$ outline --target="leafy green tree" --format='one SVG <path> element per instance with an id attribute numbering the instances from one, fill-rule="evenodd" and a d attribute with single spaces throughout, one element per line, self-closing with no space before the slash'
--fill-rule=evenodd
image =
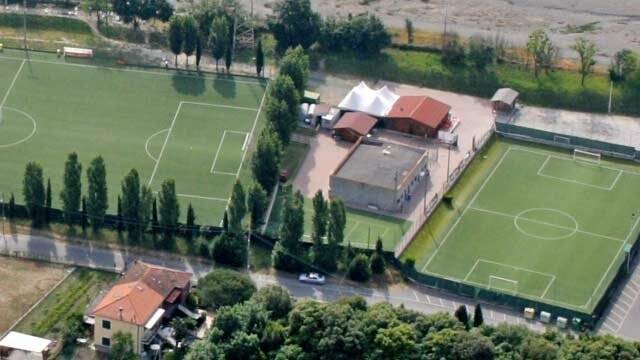
<path id="1" fill-rule="evenodd" d="M 52 208 L 52 191 L 50 178 L 47 178 L 47 182 L 45 198 L 45 208 L 44 212 L 45 216 L 45 223 L 48 224 L 50 220 L 50 212 Z"/>
<path id="2" fill-rule="evenodd" d="M 583 37 L 578 37 L 575 42 L 571 48 L 578 53 L 579 61 L 579 72 L 581 75 L 581 84 L 584 88 L 586 78 L 592 71 L 592 69 L 596 62 L 594 58 L 597 52 L 597 48 L 595 43 Z"/>
<path id="3" fill-rule="evenodd" d="M 80 224 L 82 228 L 83 232 L 86 232 L 88 226 L 87 207 L 87 200 L 86 195 L 82 197 L 81 205 L 81 209 Z"/>
<path id="4" fill-rule="evenodd" d="M 193 55 L 196 50 L 198 42 L 198 25 L 194 17 L 190 15 L 185 15 L 182 21 L 182 26 L 184 34 L 183 37 L 183 51 L 186 56 L 186 64 L 188 67 L 188 58 Z"/>
<path id="5" fill-rule="evenodd" d="M 261 77 L 263 73 L 265 62 L 265 57 L 263 48 L 262 41 L 263 40 L 259 39 L 256 47 L 256 51 L 255 55 L 256 59 L 256 72 L 258 77 Z"/>
<path id="6" fill-rule="evenodd" d="M 257 141 L 256 150 L 252 159 L 252 172 L 255 179 L 266 191 L 271 192 L 278 181 L 281 149 L 282 145 L 276 133 L 271 127 L 266 127 L 260 134 Z"/>
<path id="7" fill-rule="evenodd" d="M 126 24 L 133 23 L 134 27 L 138 26 L 137 18 L 141 11 L 142 4 L 141 0 L 112 0 L 112 6 L 113 10 L 116 14 L 120 16 L 121 20 Z"/>
<path id="8" fill-rule="evenodd" d="M 189 203 L 187 211 L 186 222 L 186 232 L 187 240 L 192 243 L 195 233 L 195 221 L 196 219 L 195 212 L 191 203 Z"/>
<path id="9" fill-rule="evenodd" d="M 348 268 L 347 275 L 351 280 L 360 282 L 364 282 L 368 281 L 371 277 L 371 272 L 369 259 L 366 255 L 362 254 L 357 254 L 350 264 Z"/>
<path id="10" fill-rule="evenodd" d="M 472 332 L 459 332 L 457 335 L 457 340 L 453 347 L 452 356 L 457 359 L 466 360 L 494 360 L 494 347 L 490 340 L 480 334 Z"/>
<path id="11" fill-rule="evenodd" d="M 78 211 L 80 207 L 81 197 L 81 188 L 82 166 L 78 160 L 77 153 L 73 152 L 68 155 L 65 165 L 63 180 L 63 188 L 60 194 L 60 198 L 62 202 L 62 209 L 64 213 L 65 220 L 70 227 L 74 221 L 75 215 Z"/>
<path id="12" fill-rule="evenodd" d="M 169 46 L 171 51 L 175 56 L 175 60 L 174 64 L 176 68 L 178 65 L 177 61 L 178 55 L 182 52 L 185 40 L 184 25 L 183 17 L 175 15 L 170 18 L 168 34 L 169 32 Z"/>
<path id="13" fill-rule="evenodd" d="M 379 236 L 376 242 L 376 248 L 375 252 L 371 256 L 371 261 L 370 259 L 371 266 L 371 270 L 373 274 L 381 274 L 385 272 L 386 268 L 386 264 L 384 258 L 382 239 Z"/>
<path id="14" fill-rule="evenodd" d="M 165 248 L 171 248 L 173 245 L 174 235 L 178 222 L 180 212 L 175 185 L 175 181 L 172 179 L 167 179 L 161 183 L 161 189 L 159 193 L 159 206 L 160 224 L 164 231 L 164 244 Z"/>
<path id="15" fill-rule="evenodd" d="M 547 340 L 542 337 L 536 336 L 527 336 L 523 343 L 521 347 L 521 353 L 523 359 L 538 360 L 553 360 L 558 359 L 558 347 L 553 343 Z"/>
<path id="16" fill-rule="evenodd" d="M 135 353 L 133 341 L 131 334 L 119 331 L 118 331 L 113 334 L 110 355 L 110 359 L 115 360 L 133 360 L 138 359 L 138 355 Z"/>
<path id="17" fill-rule="evenodd" d="M 190 318 L 186 318 L 176 317 L 171 320 L 171 326 L 174 330 L 174 337 L 177 342 L 181 342 L 188 336 L 191 331 L 195 329 L 196 325 L 195 321 Z"/>
<path id="18" fill-rule="evenodd" d="M 216 71 L 218 71 L 218 64 L 220 59 L 225 55 L 226 49 L 229 44 L 229 24 L 226 16 L 218 16 L 213 19 L 209 33 L 209 46 L 212 52 L 212 55 L 216 62 Z"/>
<path id="19" fill-rule="evenodd" d="M 340 257 L 341 246 L 344 241 L 344 232 L 346 225 L 346 212 L 343 201 L 338 198 L 333 198 L 329 203 L 329 213 L 327 233 L 328 237 L 327 258 L 331 260 L 331 262 L 324 265 L 328 266 L 328 270 L 333 271 L 337 266 L 337 262 Z M 349 257 L 349 251 L 345 254 Z M 345 264 L 348 265 L 350 260 Z"/>
<path id="20" fill-rule="evenodd" d="M 30 162 L 26 165 L 23 182 L 23 196 L 29 215 L 32 220 L 33 227 L 39 227 L 43 224 L 44 218 L 43 212 L 45 203 L 45 190 L 42 167 L 37 162 Z"/>
<path id="21" fill-rule="evenodd" d="M 117 208 L 116 227 L 118 232 L 120 232 L 125 229 L 124 228 L 123 215 L 122 204 L 122 200 L 120 195 L 118 195 L 117 200 Z"/>
<path id="22" fill-rule="evenodd" d="M 543 29 L 537 29 L 529 35 L 528 41 L 526 45 L 526 49 L 533 61 L 534 73 L 537 79 L 541 68 L 548 71 L 553 64 L 558 52 L 557 48 Z"/>
<path id="23" fill-rule="evenodd" d="M 151 223 L 152 214 L 153 210 L 153 205 L 155 201 L 155 197 L 150 187 L 146 185 L 141 185 L 141 210 L 140 217 L 141 221 L 140 228 L 142 232 L 146 232 Z M 156 210 L 156 221 L 157 219 L 157 208 Z"/>
<path id="24" fill-rule="evenodd" d="M 321 190 L 318 190 L 314 196 L 312 202 L 313 206 L 312 225 L 312 232 L 311 237 L 314 244 L 318 246 L 322 245 L 327 232 L 328 216 L 328 205 Z"/>
<path id="25" fill-rule="evenodd" d="M 250 214 L 251 226 L 251 230 L 256 230 L 262 221 L 264 216 L 267 209 L 268 203 L 267 193 L 259 183 L 255 182 L 251 186 L 248 193 L 247 200 L 247 209 Z"/>
<path id="26" fill-rule="evenodd" d="M 298 189 L 294 195 L 286 198 L 283 211 L 283 226 L 282 226 L 280 238 L 285 249 L 292 254 L 298 254 L 300 243 L 304 234 L 304 198 Z"/>
<path id="27" fill-rule="evenodd" d="M 407 34 L 407 43 L 409 44 L 413 44 L 414 42 L 414 37 L 415 31 L 413 23 L 409 18 L 405 19 L 405 30 Z"/>
<path id="28" fill-rule="evenodd" d="M 614 57 L 611 64 L 609 69 L 611 81 L 620 82 L 630 79 L 635 72 L 637 71 L 638 67 L 638 58 L 637 54 L 632 51 L 627 49 L 624 49 L 617 52 Z"/>
<path id="29" fill-rule="evenodd" d="M 460 305 L 456 310 L 454 314 L 457 319 L 467 328 L 469 327 L 469 317 L 466 306 L 464 305 Z"/>
<path id="30" fill-rule="evenodd" d="M 248 334 L 245 332 L 240 331 L 233 334 L 230 340 L 224 348 L 225 352 L 225 359 L 230 360 L 261 360 L 264 356 L 259 347 L 259 340 L 256 334 Z"/>
<path id="31" fill-rule="evenodd" d="M 231 45 L 228 45 L 225 50 L 225 64 L 226 72 L 229 73 L 230 73 L 230 68 L 232 64 L 233 58 L 232 48 Z"/>
<path id="32" fill-rule="evenodd" d="M 215 269 L 204 277 L 198 281 L 198 286 L 196 293 L 201 302 L 202 306 L 208 309 L 215 310 L 222 306 L 228 306 L 243 302 L 249 299 L 256 292 L 256 287 L 247 275 L 227 269 Z"/>
<path id="33" fill-rule="evenodd" d="M 292 132 L 296 129 L 298 120 L 300 98 L 299 93 L 289 75 L 279 75 L 271 84 L 268 91 L 265 111 L 267 120 L 278 134 L 280 139 L 284 145 L 288 145 Z"/>
<path id="34" fill-rule="evenodd" d="M 298 260 L 297 255 L 288 250 L 283 244 L 282 240 L 277 240 L 272 250 L 272 255 L 271 260 L 273 265 L 275 269 L 292 272 L 296 272 L 301 270 L 301 264 Z"/>
<path id="35" fill-rule="evenodd" d="M 152 202 L 151 221 L 151 229 L 154 234 L 158 231 L 159 225 L 158 216 L 157 203 L 157 199 L 154 195 L 153 198 Z"/>
<path id="36" fill-rule="evenodd" d="M 7 209 L 7 217 L 10 219 L 14 218 L 16 215 L 15 197 L 13 193 L 11 193 L 10 196 Z"/>
<path id="37" fill-rule="evenodd" d="M 186 360 L 224 360 L 224 353 L 220 347 L 207 340 L 201 340 L 197 341 L 190 346 L 188 352 L 184 358 Z"/>
<path id="38" fill-rule="evenodd" d="M 213 243 L 211 255 L 216 262 L 236 267 L 242 266 L 246 263 L 247 255 L 247 244 L 242 234 L 231 232 L 223 232 Z"/>
<path id="39" fill-rule="evenodd" d="M 483 71 L 494 61 L 496 55 L 495 50 L 493 45 L 490 41 L 485 39 L 481 37 L 472 37 L 469 42 L 468 47 L 468 56 L 469 60 L 473 63 L 478 70 Z"/>
<path id="40" fill-rule="evenodd" d="M 138 241 L 140 236 L 141 213 L 142 213 L 141 199 L 140 180 L 139 175 L 136 169 L 132 169 L 125 177 L 121 183 L 122 203 L 122 215 L 124 219 L 129 236 L 133 241 Z"/>
<path id="41" fill-rule="evenodd" d="M 384 25 L 380 18 L 372 14 L 362 14 L 355 17 L 349 22 L 350 40 L 349 47 L 354 50 L 357 55 L 364 57 L 379 54 L 383 49 L 391 44 L 391 35 Z"/>
<path id="42" fill-rule="evenodd" d="M 441 60 L 443 64 L 452 65 L 464 65 L 466 57 L 465 49 L 458 35 L 453 33 L 447 35 L 444 42 L 444 46 L 442 52 L 442 56 Z"/>
<path id="43" fill-rule="evenodd" d="M 273 34 L 277 42 L 276 50 L 279 54 L 283 54 L 288 48 L 292 48 L 300 45 L 307 50 L 317 40 L 321 23 L 320 16 L 312 10 L 310 0 L 279 0 L 274 7 L 274 16 L 268 20 L 269 29 Z"/>
<path id="44" fill-rule="evenodd" d="M 417 338 L 415 330 L 408 324 L 400 324 L 393 327 L 380 329 L 374 340 L 375 352 L 375 359 L 391 359 L 404 360 L 417 359 Z"/>
<path id="45" fill-rule="evenodd" d="M 300 45 L 295 48 L 287 49 L 284 56 L 281 60 L 279 70 L 281 75 L 285 75 L 290 77 L 295 87 L 298 91 L 299 98 L 302 98 L 307 84 L 309 73 L 309 58 L 305 51 Z"/>
<path id="46" fill-rule="evenodd" d="M 297 345 L 285 345 L 278 350 L 275 356 L 274 360 L 298 360 L 304 358 L 304 353 L 302 349 Z"/>
<path id="47" fill-rule="evenodd" d="M 246 195 L 243 187 L 241 182 L 237 181 L 233 187 L 231 196 L 230 201 L 228 206 L 229 222 L 229 228 L 231 232 L 238 234 L 242 234 L 242 222 L 246 214 L 247 209 L 246 204 Z"/>
<path id="48" fill-rule="evenodd" d="M 277 320 L 286 318 L 291 310 L 293 305 L 292 299 L 288 291 L 283 287 L 275 285 L 269 285 L 260 289 L 253 295 L 252 299 L 258 304 L 264 307 L 270 314 L 271 319 Z"/>
<path id="49" fill-rule="evenodd" d="M 223 230 L 225 233 L 229 231 L 229 226 L 228 213 L 229 212 L 225 211 L 223 217 Z"/>
<path id="50" fill-rule="evenodd" d="M 202 54 L 202 39 L 200 35 L 198 34 L 196 45 L 195 55 L 196 59 L 196 67 L 198 71 L 200 67 L 200 65 Z"/>
<path id="51" fill-rule="evenodd" d="M 480 304 L 476 304 L 474 311 L 473 323 L 473 327 L 478 327 L 484 324 L 484 321 L 482 309 Z"/>
<path id="52" fill-rule="evenodd" d="M 105 215 L 108 208 L 108 201 L 106 175 L 106 167 L 102 157 L 98 156 L 92 160 L 87 170 L 88 187 L 87 191 L 88 213 L 94 231 L 98 231 L 103 224 Z"/>

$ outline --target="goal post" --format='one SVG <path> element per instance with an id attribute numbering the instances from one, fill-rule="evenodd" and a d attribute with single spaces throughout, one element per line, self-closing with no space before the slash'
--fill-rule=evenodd
<path id="1" fill-rule="evenodd" d="M 571 142 L 569 137 L 562 136 L 558 135 L 554 135 L 553 137 L 553 141 L 560 144 L 567 144 L 567 146 Z"/>
<path id="2" fill-rule="evenodd" d="M 592 163 L 596 164 L 600 164 L 601 162 L 601 154 L 577 149 L 574 149 L 573 154 L 573 160 L 576 161 L 583 161 Z"/>
<path id="3" fill-rule="evenodd" d="M 492 275 L 489 275 L 488 289 L 493 290 L 497 290 L 509 293 L 515 296 L 518 292 L 518 288 L 519 282 L 516 280 L 506 278 Z"/>

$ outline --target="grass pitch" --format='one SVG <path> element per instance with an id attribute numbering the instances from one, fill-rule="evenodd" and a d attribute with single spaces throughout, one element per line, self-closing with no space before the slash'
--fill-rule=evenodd
<path id="1" fill-rule="evenodd" d="M 0 157 L 2 164 L 0 175 L 0 192 L 15 194 L 18 202 L 22 202 L 21 183 L 25 164 L 29 161 L 39 162 L 52 183 L 54 207 L 58 207 L 65 160 L 68 153 L 77 151 L 85 171 L 91 159 L 100 154 L 106 161 L 110 211 L 114 214 L 122 178 L 132 167 L 138 170 L 143 184 L 148 184 L 153 191 L 158 191 L 163 179 L 174 178 L 181 203 L 181 215 L 184 220 L 188 203 L 193 203 L 199 224 L 218 224 L 226 207 L 233 183 L 247 169 L 255 134 L 261 126 L 260 116 L 266 84 L 255 79 L 208 76 L 169 70 L 148 70 L 136 68 L 94 66 L 87 60 L 69 62 L 47 54 L 31 53 L 26 59 L 23 52 L 5 50 L 0 56 Z M 83 172 L 83 191 L 86 190 L 86 176 Z"/>
<path id="2" fill-rule="evenodd" d="M 624 247 L 636 241 L 640 219 L 640 167 L 626 163 L 603 161 L 599 164 L 573 159 L 569 152 L 498 140 L 474 161 L 471 171 L 478 170 L 478 163 L 484 163 L 484 169 L 472 175 L 478 179 L 462 179 L 459 186 L 472 186 L 473 191 L 455 198 L 453 209 L 438 209 L 434 215 L 436 221 L 449 218 L 443 222 L 426 250 L 421 244 L 413 244 L 403 256 L 416 256 L 419 271 L 583 312 L 590 313 L 610 283 L 616 271 L 625 258 Z M 438 224 L 427 223 L 423 232 L 432 231 Z M 428 238 L 418 235 L 417 242 Z"/>

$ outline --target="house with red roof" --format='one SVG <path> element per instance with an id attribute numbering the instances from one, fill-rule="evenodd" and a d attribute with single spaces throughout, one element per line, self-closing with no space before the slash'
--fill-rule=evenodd
<path id="1" fill-rule="evenodd" d="M 427 96 L 400 96 L 395 102 L 384 119 L 386 128 L 397 131 L 422 136 L 436 137 L 439 130 L 448 126 L 451 118 L 451 107 L 446 104 Z"/>
<path id="2" fill-rule="evenodd" d="M 193 274 L 146 263 L 141 261 L 135 261 L 118 282 L 89 309 L 88 316 L 89 322 L 94 323 L 94 337 L 96 350 L 109 352 L 112 344 L 112 337 L 117 331 L 131 334 L 135 350 L 139 353 L 143 352 L 145 348 L 154 338 L 163 318 L 170 317 L 174 310 L 185 304 L 191 285 L 191 281 Z"/>

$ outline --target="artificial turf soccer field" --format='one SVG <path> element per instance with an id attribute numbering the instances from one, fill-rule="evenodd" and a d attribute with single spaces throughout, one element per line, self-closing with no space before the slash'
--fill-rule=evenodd
<path id="1" fill-rule="evenodd" d="M 422 272 L 547 303 L 590 314 L 625 258 L 624 247 L 636 241 L 640 216 L 640 168 L 631 164 L 601 160 L 600 164 L 574 159 L 569 152 L 498 140 L 492 145 L 495 164 L 482 180 L 468 202 L 459 208 L 459 212 L 430 250 L 418 261 L 417 268 Z"/>
<path id="2" fill-rule="evenodd" d="M 158 191 L 163 180 L 173 177 L 181 205 L 181 219 L 185 218 L 188 202 L 193 204 L 199 224 L 218 224 L 221 220 L 233 185 L 240 173 L 246 173 L 255 136 L 261 125 L 260 117 L 266 84 L 256 79 L 246 78 L 223 78 L 171 71 L 93 66 L 90 61 L 68 62 L 46 54 L 31 53 L 27 61 L 23 52 L 5 50 L 0 56 L 0 165 L 0 192 L 15 194 L 17 202 L 22 202 L 22 178 L 27 161 L 36 161 L 43 166 L 45 175 L 52 183 L 54 208 L 60 206 L 59 196 L 67 154 L 76 150 L 83 165 L 83 193 L 86 189 L 86 170 L 92 158 L 101 154 L 106 162 L 110 212 L 115 213 L 121 179 L 134 167 L 139 172 L 141 183 L 149 185 L 153 191 Z"/>

